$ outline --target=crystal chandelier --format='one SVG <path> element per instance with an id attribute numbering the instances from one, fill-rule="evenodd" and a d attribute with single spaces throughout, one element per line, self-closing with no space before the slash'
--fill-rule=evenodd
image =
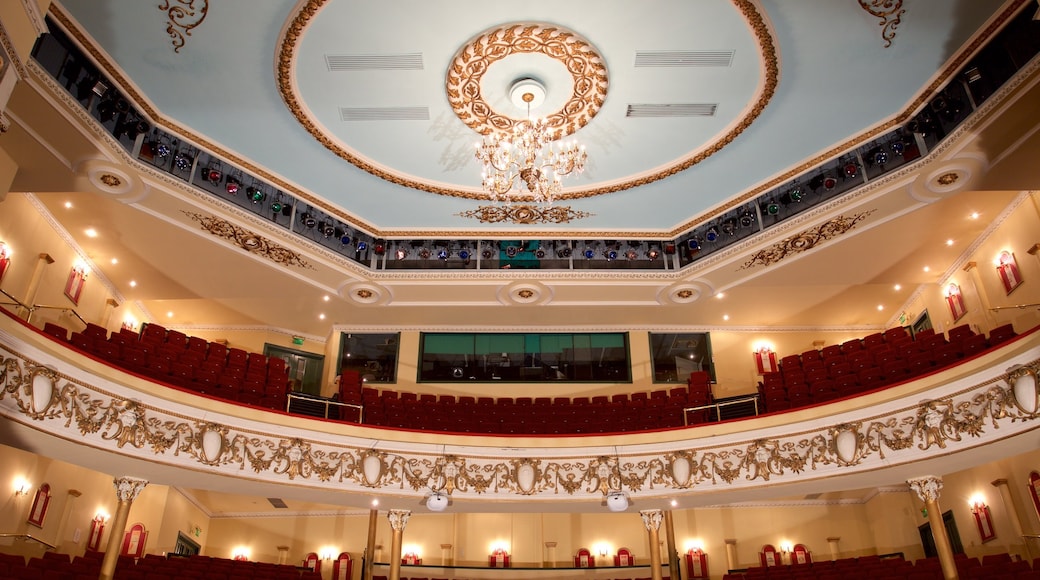
<path id="1" fill-rule="evenodd" d="M 494 202 L 530 201 L 551 205 L 561 190 L 563 178 L 583 171 L 587 158 L 585 148 L 573 142 L 563 143 L 556 140 L 557 132 L 549 127 L 546 119 L 530 119 L 530 109 L 545 99 L 544 86 L 532 79 L 523 79 L 513 84 L 510 93 L 513 103 L 526 105 L 528 118 L 515 124 L 511 132 L 487 135 L 476 147 L 476 157 L 482 164 L 482 186 Z"/>

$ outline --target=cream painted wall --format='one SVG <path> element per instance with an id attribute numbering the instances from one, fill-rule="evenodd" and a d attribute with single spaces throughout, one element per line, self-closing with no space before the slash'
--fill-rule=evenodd
<path id="1" fill-rule="evenodd" d="M 928 521 L 922 515 L 923 502 L 908 489 L 893 490 L 880 492 L 867 502 L 866 509 L 868 524 L 874 543 L 879 554 L 902 552 L 907 560 L 914 560 L 925 557 L 917 527 Z"/>

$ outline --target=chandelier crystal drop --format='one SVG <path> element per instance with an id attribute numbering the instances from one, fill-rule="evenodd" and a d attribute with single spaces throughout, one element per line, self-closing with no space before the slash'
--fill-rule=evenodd
<path id="1" fill-rule="evenodd" d="M 516 84 L 521 93 L 518 98 L 528 106 L 528 119 L 515 124 L 510 132 L 495 133 L 487 136 L 476 147 L 476 157 L 482 164 L 482 187 L 494 202 L 530 201 L 551 205 L 562 189 L 562 179 L 572 174 L 581 173 L 585 167 L 587 156 L 584 146 L 572 141 L 564 143 L 557 140 L 557 131 L 551 129 L 546 118 L 530 119 L 531 101 L 540 101 L 544 94 L 538 95 L 538 87 L 532 87 L 532 81 L 526 79 Z"/>

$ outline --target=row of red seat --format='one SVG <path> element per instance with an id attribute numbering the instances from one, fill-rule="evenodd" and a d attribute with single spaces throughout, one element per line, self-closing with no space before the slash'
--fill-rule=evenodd
<path id="1" fill-rule="evenodd" d="M 304 568 L 270 563 L 241 561 L 203 556 L 181 557 L 168 557 L 149 553 L 140 559 L 120 554 L 116 565 L 115 580 L 170 580 L 188 578 L 206 580 L 320 580 L 320 574 Z M 27 560 L 19 555 L 0 553 L 0 579 L 31 580 L 96 580 L 99 575 L 104 553 L 89 551 L 85 555 L 72 558 L 69 554 L 54 552 L 45 552 L 42 557 L 32 557 Z"/>
<path id="2" fill-rule="evenodd" d="M 880 559 L 876 556 L 862 557 L 792 565 L 750 568 L 743 572 L 725 574 L 723 580 L 933 580 L 943 580 L 941 565 L 937 557 L 919 559 L 912 563 L 901 558 Z M 980 560 L 963 554 L 956 554 L 954 560 L 959 576 L 962 580 L 1036 580 L 1040 579 L 1040 558 L 1034 560 L 1032 566 L 1026 561 L 1013 559 L 1011 555 L 1006 553 L 986 555 Z"/>
<path id="3" fill-rule="evenodd" d="M 422 394 L 365 388 L 361 390 L 360 404 L 363 408 L 363 422 L 367 424 L 410 429 L 462 432 L 519 434 L 549 434 L 622 432 L 674 427 L 708 421 L 708 410 L 684 411 L 690 408 L 711 405 L 713 397 L 706 372 L 693 373 L 687 386 L 644 392 L 586 397 L 536 397 L 502 398 Z M 341 419 L 357 421 L 358 411 L 347 408 L 341 415 Z M 357 399 L 348 393 L 344 398 L 347 403 Z"/>
<path id="4" fill-rule="evenodd" d="M 781 358 L 780 371 L 765 374 L 758 390 L 767 412 L 791 409 L 853 395 L 915 378 L 953 364 L 1007 341 L 1017 335 L 1010 323 L 992 330 L 989 336 L 977 334 L 966 324 L 950 330 L 949 336 L 929 330 L 912 337 L 903 329 L 899 328 L 796 355 Z"/>
<path id="5" fill-rule="evenodd" d="M 84 352 L 98 357 L 113 365 L 147 377 L 191 391 L 232 401 L 275 409 L 284 410 L 289 387 L 288 370 L 284 359 L 251 352 L 195 337 L 154 324 L 146 324 L 139 333 L 125 328 L 111 333 L 99 325 L 88 323 L 85 330 L 71 333 L 61 325 L 49 322 L 44 325 L 44 332 Z"/>

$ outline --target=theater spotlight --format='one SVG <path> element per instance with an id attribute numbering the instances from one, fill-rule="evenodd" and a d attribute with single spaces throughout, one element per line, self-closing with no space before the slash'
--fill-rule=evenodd
<path id="1" fill-rule="evenodd" d="M 721 231 L 725 234 L 730 236 L 734 235 L 737 228 L 737 224 L 735 220 L 731 218 L 724 221 L 721 226 Z"/>
<path id="2" fill-rule="evenodd" d="M 281 206 L 281 214 L 286 217 L 292 216 L 292 211 L 293 207 L 291 204 L 286 203 Z"/>
<path id="3" fill-rule="evenodd" d="M 127 114 L 130 110 L 130 103 L 124 98 L 120 97 L 115 100 L 114 107 L 115 111 L 120 114 Z"/>
<path id="4" fill-rule="evenodd" d="M 906 148 L 906 143 L 901 140 L 897 140 L 892 142 L 890 146 L 891 149 L 894 154 L 901 157 L 904 155 Z"/>
<path id="5" fill-rule="evenodd" d="M 591 259 L 595 257 L 595 252 L 592 248 L 587 248 L 583 253 L 584 258 L 587 259 Z"/>
<path id="6" fill-rule="evenodd" d="M 669 255 L 674 255 L 676 252 L 676 245 L 672 243 L 668 243 L 664 245 L 664 252 Z"/>
<path id="7" fill-rule="evenodd" d="M 203 177 L 214 185 L 218 185 L 223 176 L 220 163 L 220 161 L 212 160 L 203 172 Z"/>
<path id="8" fill-rule="evenodd" d="M 418 255 L 420 258 L 425 260 L 430 258 L 431 252 L 427 247 L 421 247 L 418 251 Z"/>
<path id="9" fill-rule="evenodd" d="M 613 261 L 617 259 L 618 255 L 618 251 L 611 248 L 604 251 L 604 255 L 608 261 Z"/>
<path id="10" fill-rule="evenodd" d="M 262 202 L 266 197 L 266 195 L 259 186 L 254 185 L 246 188 L 246 192 L 248 199 L 255 204 Z"/>
<path id="11" fill-rule="evenodd" d="M 356 245 L 356 251 L 359 253 L 364 252 L 368 249 L 368 245 L 367 242 L 363 241 L 358 241 Z"/>
<path id="12" fill-rule="evenodd" d="M 867 152 L 866 158 L 868 162 L 876 166 L 882 167 L 889 162 L 889 153 L 880 146 L 876 146 Z"/>
<path id="13" fill-rule="evenodd" d="M 97 106 L 96 112 L 99 120 L 103 123 L 111 121 L 115 117 L 116 111 L 114 103 L 111 99 L 104 99 Z"/>
<path id="14" fill-rule="evenodd" d="M 446 249 L 442 249 L 437 252 L 437 258 L 443 261 L 446 261 L 450 255 L 450 254 Z"/>
<path id="15" fill-rule="evenodd" d="M 848 162 L 843 166 L 843 170 L 846 178 L 855 178 L 858 174 L 859 170 L 859 166 L 854 162 Z"/>
<path id="16" fill-rule="evenodd" d="M 236 178 L 230 175 L 228 175 L 226 179 L 226 184 L 225 188 L 227 193 L 230 195 L 234 195 L 238 193 L 241 186 L 241 182 Z M 272 210 L 277 213 L 281 208 L 279 204 L 272 204 Z M 274 208 L 274 205 L 279 205 L 277 209 Z"/>
<path id="17" fill-rule="evenodd" d="M 772 200 L 762 205 L 762 212 L 767 215 L 774 216 L 778 214 L 780 210 L 780 204 Z"/>
<path id="18" fill-rule="evenodd" d="M 543 259 L 545 258 L 547 253 L 545 249 L 541 246 L 539 246 L 534 252 L 535 257 L 539 259 Z"/>
<path id="19" fill-rule="evenodd" d="M 740 225 L 745 228 L 750 227 L 754 224 L 755 220 L 755 215 L 750 211 L 746 211 L 740 216 L 739 221 Z"/>
<path id="20" fill-rule="evenodd" d="M 560 258 L 570 258 L 572 254 L 572 250 L 569 246 L 565 246 L 556 250 L 556 255 Z"/>
<path id="21" fill-rule="evenodd" d="M 695 238 L 690 238 L 687 242 L 687 247 L 690 251 L 695 252 L 699 251 L 701 249 L 701 245 L 699 240 Z"/>
<path id="22" fill-rule="evenodd" d="M 459 258 L 464 261 L 468 263 L 471 258 L 470 250 L 465 249 L 461 249 L 458 253 Z"/>
<path id="23" fill-rule="evenodd" d="M 638 257 L 638 252 L 634 249 L 630 249 L 625 252 L 625 256 L 627 260 L 632 261 L 637 259 Z"/>
<path id="24" fill-rule="evenodd" d="M 656 247 L 651 247 L 647 252 L 647 257 L 650 261 L 654 261 L 660 257 L 660 250 Z"/>
<path id="25" fill-rule="evenodd" d="M 339 238 L 341 245 L 351 245 L 352 239 L 349 233 L 338 228 L 336 230 L 336 234 Z"/>
<path id="26" fill-rule="evenodd" d="M 710 227 L 707 231 L 705 235 L 705 240 L 709 242 L 717 242 L 719 235 L 718 230 L 714 227 Z"/>
<path id="27" fill-rule="evenodd" d="M 385 254 L 386 248 L 385 243 L 380 242 L 375 245 L 373 249 L 374 253 L 381 256 Z"/>
<path id="28" fill-rule="evenodd" d="M 788 205 L 801 202 L 804 196 L 803 190 L 799 187 L 795 187 L 785 192 L 781 197 L 781 203 Z"/>
<path id="29" fill-rule="evenodd" d="M 322 236 L 326 238 L 331 238 L 336 232 L 336 228 L 331 224 L 324 221 L 318 222 L 318 229 Z M 311 216 L 305 215 L 304 220 Z"/>
<path id="30" fill-rule="evenodd" d="M 408 255 L 408 250 L 402 247 L 396 249 L 394 256 L 398 260 L 404 260 Z"/>
<path id="31" fill-rule="evenodd" d="M 160 139 L 154 144 L 153 149 L 155 155 L 161 159 L 164 159 L 170 155 L 171 151 L 169 144 L 165 143 Z"/>
<path id="32" fill-rule="evenodd" d="M 301 217 L 301 223 L 307 228 L 314 228 L 317 224 L 317 220 L 312 215 L 308 213 L 304 213 Z"/>
<path id="33" fill-rule="evenodd" d="M 521 249 L 516 246 L 509 245 L 506 250 L 507 257 L 511 258 L 515 258 L 518 254 Z"/>
<path id="34" fill-rule="evenodd" d="M 174 166 L 179 170 L 183 171 L 187 170 L 191 167 L 192 163 L 192 158 L 187 154 L 183 152 L 179 151 L 174 155 Z"/>
<path id="35" fill-rule="evenodd" d="M 283 204 L 277 201 L 272 203 L 270 208 L 272 212 L 272 213 L 277 214 L 281 212 L 283 208 Z"/>
<path id="36" fill-rule="evenodd" d="M 493 249 L 489 247 L 484 247 L 481 251 L 481 255 L 482 259 L 486 260 L 490 260 L 493 255 Z"/>

